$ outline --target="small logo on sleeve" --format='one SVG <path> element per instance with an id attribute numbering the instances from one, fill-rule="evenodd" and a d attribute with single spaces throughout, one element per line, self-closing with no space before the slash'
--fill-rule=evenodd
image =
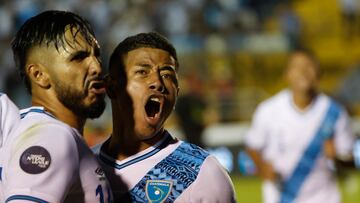
<path id="1" fill-rule="evenodd" d="M 150 203 L 160 203 L 164 202 L 169 195 L 171 191 L 172 186 L 172 182 L 171 181 L 159 180 L 148 180 L 146 183 L 146 195 Z"/>
<path id="2" fill-rule="evenodd" d="M 97 177 L 100 181 L 106 180 L 105 173 L 102 168 L 98 167 L 95 171 L 95 173 Z"/>
<path id="3" fill-rule="evenodd" d="M 51 157 L 48 151 L 44 148 L 40 146 L 32 146 L 25 150 L 22 154 L 20 158 L 20 166 L 22 170 L 28 173 L 33 174 L 38 174 L 43 172 L 47 170 L 49 167 L 51 163 Z"/>

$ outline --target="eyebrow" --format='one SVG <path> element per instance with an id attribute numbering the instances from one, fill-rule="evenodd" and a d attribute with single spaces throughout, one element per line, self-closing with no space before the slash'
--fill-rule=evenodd
<path id="1" fill-rule="evenodd" d="M 147 68 L 151 68 L 151 65 L 149 63 L 143 62 L 139 62 L 134 65 L 139 66 Z"/>
<path id="2" fill-rule="evenodd" d="M 160 71 L 165 70 L 174 71 L 175 73 L 176 70 L 175 65 L 165 64 L 163 64 L 165 65 L 159 68 Z"/>

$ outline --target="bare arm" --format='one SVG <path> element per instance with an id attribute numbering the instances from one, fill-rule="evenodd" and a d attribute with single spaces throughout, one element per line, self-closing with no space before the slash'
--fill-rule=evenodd
<path id="1" fill-rule="evenodd" d="M 271 164 L 263 160 L 261 153 L 258 151 L 250 148 L 246 148 L 246 150 L 247 152 L 254 162 L 258 170 L 257 174 L 265 180 L 275 181 L 276 179 L 276 174 Z"/>

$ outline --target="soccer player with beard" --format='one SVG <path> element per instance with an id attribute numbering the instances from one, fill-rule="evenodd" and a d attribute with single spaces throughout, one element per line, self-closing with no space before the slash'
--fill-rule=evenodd
<path id="1" fill-rule="evenodd" d="M 112 101 L 113 124 L 113 131 L 111 137 L 104 143 L 95 147 L 94 151 L 98 156 L 112 187 L 115 202 L 213 202 L 226 203 L 235 202 L 233 185 L 227 173 L 214 157 L 198 146 L 181 141 L 171 136 L 164 128 L 164 123 L 173 110 L 179 91 L 177 75 L 178 63 L 175 49 L 164 37 L 155 33 L 142 33 L 127 38 L 118 45 L 111 56 L 109 68 L 110 74 L 106 80 L 107 86 L 107 92 Z"/>
<path id="2" fill-rule="evenodd" d="M 2 177 L 2 182 L 4 189 L 4 199 L 0 202 L 92 202 L 96 203 L 111 202 L 112 195 L 104 174 L 91 150 L 87 146 L 82 137 L 84 124 L 88 118 L 96 118 L 101 115 L 105 107 L 104 95 L 105 95 L 100 58 L 100 49 L 92 29 L 88 22 L 77 15 L 70 12 L 60 11 L 46 11 L 26 21 L 17 33 L 12 43 L 14 58 L 27 87 L 32 97 L 32 107 L 21 110 L 21 120 L 19 126 L 14 133 L 15 137 L 5 147 L 3 156 L 4 162 Z"/>

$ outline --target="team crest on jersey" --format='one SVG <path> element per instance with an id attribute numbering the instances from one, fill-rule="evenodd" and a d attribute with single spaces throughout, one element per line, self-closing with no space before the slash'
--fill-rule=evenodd
<path id="1" fill-rule="evenodd" d="M 21 169 L 26 172 L 32 174 L 38 174 L 43 172 L 47 170 L 49 167 L 51 163 L 51 157 L 48 151 L 44 148 L 40 146 L 32 146 L 25 150 L 20 157 L 20 161 L 19 159 Z"/>
<path id="2" fill-rule="evenodd" d="M 147 180 L 145 189 L 147 198 L 150 203 L 160 203 L 164 202 L 169 195 L 171 191 L 172 185 L 173 184 L 172 181 L 158 180 Z"/>

